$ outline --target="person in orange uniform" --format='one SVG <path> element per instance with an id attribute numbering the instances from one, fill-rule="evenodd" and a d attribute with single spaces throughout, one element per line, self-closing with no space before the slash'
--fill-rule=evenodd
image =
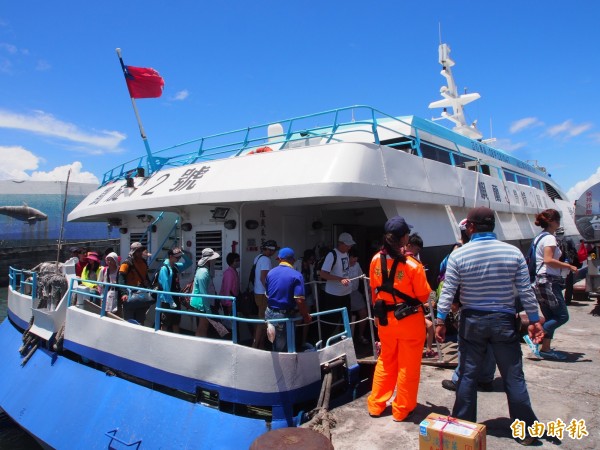
<path id="1" fill-rule="evenodd" d="M 397 422 L 405 420 L 416 407 L 419 382 L 422 353 L 426 332 L 422 304 L 426 302 L 431 290 L 426 278 L 423 266 L 403 254 L 403 247 L 407 244 L 411 226 L 400 216 L 396 216 L 386 221 L 382 250 L 373 257 L 370 266 L 370 286 L 381 345 L 381 352 L 376 365 L 371 392 L 367 400 L 369 414 L 373 417 L 379 417 L 385 409 L 387 401 L 391 398 L 396 388 L 396 396 L 392 403 L 393 420 Z M 385 260 L 386 267 L 383 272 L 382 264 Z"/>

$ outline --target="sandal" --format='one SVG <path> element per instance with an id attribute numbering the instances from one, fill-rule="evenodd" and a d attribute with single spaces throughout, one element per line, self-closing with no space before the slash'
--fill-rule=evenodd
<path id="1" fill-rule="evenodd" d="M 562 353 L 558 352 L 552 349 L 546 352 L 544 351 L 539 351 L 540 356 L 544 359 L 554 360 L 558 361 L 562 361 L 567 359 L 567 356 Z"/>
<path id="2" fill-rule="evenodd" d="M 432 350 L 429 350 L 425 352 L 423 356 L 426 358 L 434 358 L 438 356 L 438 354 L 436 351 Z"/>

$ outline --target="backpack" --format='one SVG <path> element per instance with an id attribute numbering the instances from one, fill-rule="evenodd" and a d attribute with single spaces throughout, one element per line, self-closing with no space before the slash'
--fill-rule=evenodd
<path id="1" fill-rule="evenodd" d="M 323 281 L 320 277 L 320 272 L 323 264 L 328 254 L 331 253 L 333 254 L 333 262 L 331 267 L 331 271 L 335 265 L 337 261 L 337 254 L 335 250 L 331 250 L 328 252 L 315 263 L 314 268 L 314 279 L 317 280 Z"/>
<path id="2" fill-rule="evenodd" d="M 533 283 L 535 280 L 538 271 L 536 268 L 537 264 L 536 257 L 536 249 L 539 242 L 543 237 L 549 234 L 548 232 L 543 232 L 534 239 L 531 244 L 528 252 L 526 257 L 526 261 L 530 278 L 530 282 Z M 540 268 L 541 271 L 541 265 Z"/>
<path id="3" fill-rule="evenodd" d="M 256 268 L 257 264 L 261 257 L 266 256 L 262 254 L 260 254 L 252 266 L 250 273 L 249 272 L 248 287 L 251 285 L 254 286 L 255 282 Z"/>

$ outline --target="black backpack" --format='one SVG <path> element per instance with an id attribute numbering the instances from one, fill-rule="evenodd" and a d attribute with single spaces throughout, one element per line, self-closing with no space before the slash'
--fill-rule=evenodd
<path id="1" fill-rule="evenodd" d="M 548 232 L 543 232 L 534 239 L 531 244 L 528 252 L 526 257 L 526 261 L 530 278 L 530 282 L 533 283 L 535 280 L 538 271 L 536 268 L 537 264 L 536 257 L 536 249 L 539 242 L 543 237 L 549 234 Z"/>
<path id="2" fill-rule="evenodd" d="M 320 277 L 320 272 L 323 264 L 328 254 L 331 253 L 333 254 L 333 262 L 331 268 L 332 271 L 337 261 L 337 253 L 335 250 L 331 250 L 328 252 L 317 261 L 314 266 L 314 279 L 316 280 L 320 280 L 322 281 Z"/>
<path id="3" fill-rule="evenodd" d="M 250 285 L 254 286 L 255 280 L 255 278 L 256 266 L 261 256 L 262 257 L 266 255 L 260 254 L 252 266 L 250 273 L 249 272 L 248 286 L 250 286 Z"/>

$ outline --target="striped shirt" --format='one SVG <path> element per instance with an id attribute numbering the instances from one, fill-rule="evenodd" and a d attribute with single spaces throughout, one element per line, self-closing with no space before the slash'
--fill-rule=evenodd
<path id="1" fill-rule="evenodd" d="M 469 243 L 451 253 L 449 257 L 445 278 L 438 306 L 437 317 L 444 319 L 449 312 L 455 293 L 460 285 L 460 300 L 463 308 L 484 311 L 516 314 L 515 299 L 517 293 L 531 323 L 539 321 L 537 300 L 531 286 L 527 265 L 521 252 L 515 246 L 499 241 L 494 233 L 486 232 L 473 234 Z"/>

